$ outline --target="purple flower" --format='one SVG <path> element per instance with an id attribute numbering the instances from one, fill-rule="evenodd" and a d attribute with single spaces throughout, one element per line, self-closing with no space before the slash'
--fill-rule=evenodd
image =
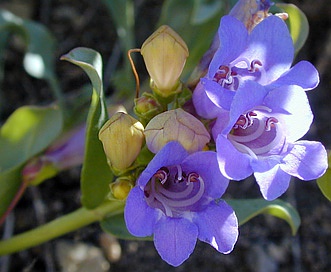
<path id="1" fill-rule="evenodd" d="M 216 142 L 217 155 L 220 169 L 223 175 L 229 179 L 240 180 L 254 174 L 264 199 L 273 200 L 285 192 L 289 185 L 290 177 L 294 176 L 304 180 L 316 179 L 324 173 L 327 167 L 327 158 L 325 148 L 319 142 L 297 141 L 306 134 L 313 120 L 313 115 L 310 108 L 305 91 L 315 88 L 319 82 L 318 72 L 313 65 L 305 61 L 301 61 L 291 68 L 294 52 L 291 36 L 284 22 L 276 16 L 269 16 L 260 23 L 249 33 L 242 22 L 230 16 L 223 16 L 218 33 L 221 43 L 210 64 L 208 73 L 201 81 L 193 93 L 193 100 L 197 113 L 206 118 L 218 118 L 211 132 Z"/>
<path id="2" fill-rule="evenodd" d="M 315 88 L 318 84 L 319 80 L 318 73 L 313 65 L 306 61 L 301 61 L 291 68 L 294 54 L 294 49 L 292 40 L 289 32 L 283 20 L 276 16 L 271 15 L 265 19 L 260 23 L 249 33 L 245 26 L 242 22 L 231 16 L 224 16 L 221 21 L 218 32 L 220 41 L 220 47 L 216 52 L 210 64 L 207 75 L 201 80 L 193 94 L 193 100 L 197 113 L 201 116 L 207 118 L 215 118 L 220 111 L 225 110 L 230 110 L 234 98 L 239 90 L 244 89 L 260 89 L 259 97 L 263 97 L 272 89 L 285 85 L 295 85 L 299 86 L 304 90 L 309 90 Z M 254 96 L 248 99 L 254 100 Z"/>
<path id="3" fill-rule="evenodd" d="M 230 111 L 220 114 L 212 130 L 216 145 L 218 161 L 222 174 L 229 179 L 240 180 L 254 174 L 263 196 L 266 200 L 273 200 L 285 192 L 288 188 L 291 175 L 303 180 L 310 180 L 315 179 L 323 175 L 327 167 L 327 152 L 321 143 L 312 141 L 298 140 L 306 134 L 314 118 L 306 95 L 299 86 L 291 85 L 276 88 L 270 91 L 263 99 L 258 96 L 263 89 L 243 89 L 238 92 L 232 103 Z M 254 96 L 256 100 L 250 101 L 247 96 Z"/>
<path id="4" fill-rule="evenodd" d="M 154 243 L 157 250 L 165 261 L 174 266 L 178 266 L 186 260 L 193 251 L 197 239 L 208 243 L 220 252 L 225 253 L 231 252 L 238 237 L 238 226 L 237 219 L 231 207 L 221 200 L 215 200 L 220 198 L 227 188 L 228 180 L 222 176 L 218 169 L 216 153 L 211 151 L 203 151 L 190 154 L 177 142 L 173 141 L 166 144 L 155 156 L 137 180 L 137 184 L 131 191 L 128 196 L 124 213 L 127 228 L 132 235 L 139 237 L 144 237 L 154 235 Z"/>

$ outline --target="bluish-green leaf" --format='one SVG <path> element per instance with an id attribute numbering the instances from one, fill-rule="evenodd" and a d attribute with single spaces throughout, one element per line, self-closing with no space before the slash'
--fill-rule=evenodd
<path id="1" fill-rule="evenodd" d="M 293 235 L 295 235 L 299 227 L 301 222 L 300 217 L 295 208 L 288 203 L 278 199 L 273 201 L 268 201 L 264 199 L 242 199 L 238 200 L 234 199 L 232 200 L 227 200 L 227 203 L 234 209 L 239 221 L 240 226 L 245 223 L 254 217 L 260 214 L 269 214 L 276 217 L 280 218 L 286 221 L 290 225 Z"/>
<path id="2" fill-rule="evenodd" d="M 1 128 L 0 133 L 0 158 L 1 172 L 12 168 L 22 163 L 44 149 L 46 147 L 58 136 L 62 128 L 62 114 L 58 107 L 51 106 L 51 107 L 24 106 L 16 110 L 7 120 Z"/>
<path id="3" fill-rule="evenodd" d="M 30 75 L 39 79 L 43 79 L 47 80 L 54 93 L 54 96 L 62 103 L 62 95 L 55 71 L 54 59 L 55 55 L 56 41 L 54 37 L 44 25 L 29 20 L 25 20 L 5 10 L 0 10 L 0 35 L 7 35 L 8 33 L 12 33 L 16 34 L 22 38 L 26 46 L 26 50 L 23 63 L 25 69 Z"/>
<path id="4" fill-rule="evenodd" d="M 60 133 L 62 129 L 62 115 L 60 110 L 56 107 L 30 107 L 26 106 L 18 109 L 11 115 L 1 128 L 0 133 L 0 216 L 6 210 L 22 181 L 21 172 L 24 163 L 29 159 L 47 147 Z"/>
<path id="5" fill-rule="evenodd" d="M 23 39 L 27 46 L 26 50 L 26 54 L 24 60 L 24 66 L 27 72 L 33 77 L 46 79 L 54 76 L 54 60 L 55 44 L 55 40 L 53 36 L 46 28 L 46 27 L 33 21 L 21 19 L 20 17 L 16 16 L 8 11 L 0 10 L 0 31 L 6 30 L 20 35 Z"/>
<path id="6" fill-rule="evenodd" d="M 102 83 L 102 60 L 100 54 L 92 49 L 84 48 L 75 48 L 60 59 L 66 60 L 82 68 L 89 77 L 93 85 L 92 100 L 87 119 L 86 138 L 86 143 L 84 159 L 81 176 L 81 186 L 82 196 L 81 201 L 83 206 L 89 209 L 95 208 L 103 202 L 109 190 L 109 184 L 112 180 L 113 176 L 109 168 L 103 149 L 102 144 L 98 138 L 98 132 L 108 118 L 104 97 Z"/>
<path id="7" fill-rule="evenodd" d="M 287 21 L 286 21 L 288 25 L 293 41 L 295 49 L 295 52 L 297 52 L 301 49 L 305 42 L 308 36 L 309 30 L 309 26 L 308 21 L 304 13 L 296 6 L 292 4 L 288 4 L 278 3 L 277 6 L 278 7 L 282 10 L 287 13 L 289 17 Z"/>
<path id="8" fill-rule="evenodd" d="M 331 161 L 331 152 L 328 152 L 328 168 L 325 174 L 317 180 L 317 182 L 318 186 L 325 197 L 330 201 L 331 201 L 331 167 L 330 169 Z"/>

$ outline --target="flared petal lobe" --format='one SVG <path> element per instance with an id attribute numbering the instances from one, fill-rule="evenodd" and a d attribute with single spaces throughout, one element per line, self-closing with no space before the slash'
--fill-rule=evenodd
<path id="1" fill-rule="evenodd" d="M 313 141 L 308 141 L 302 140 L 294 143 L 289 150 L 288 154 L 283 158 L 283 163 L 280 167 L 289 174 L 293 176 L 297 177 L 303 180 L 311 180 L 316 179 L 322 176 L 325 172 L 328 166 L 327 153 L 324 147 L 321 143 Z"/>
<path id="2" fill-rule="evenodd" d="M 197 226 L 188 220 L 184 218 L 176 218 L 162 217 L 158 222 L 155 227 L 154 234 L 154 240 L 155 246 L 162 259 L 174 266 L 178 266 L 182 264 L 190 255 L 193 251 L 195 247 L 198 234 L 198 230 Z"/>
<path id="3" fill-rule="evenodd" d="M 199 231 L 199 240 L 203 241 L 209 244 L 213 247 L 220 252 L 225 254 L 230 253 L 233 249 L 238 237 L 238 222 L 233 210 L 230 206 L 223 201 L 219 201 L 218 203 L 214 202 L 205 210 L 197 215 L 193 220 L 197 224 Z"/>
<path id="4" fill-rule="evenodd" d="M 151 236 L 154 231 L 154 226 L 159 213 L 158 211 L 152 208 L 146 203 L 143 190 L 137 186 L 131 190 L 127 199 L 124 213 L 126 225 L 130 233 L 135 236 L 140 237 L 144 237 Z"/>

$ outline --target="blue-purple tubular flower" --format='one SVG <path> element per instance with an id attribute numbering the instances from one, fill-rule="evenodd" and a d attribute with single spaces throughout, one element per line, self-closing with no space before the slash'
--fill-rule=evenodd
<path id="1" fill-rule="evenodd" d="M 285 24 L 280 18 L 273 16 L 266 18 L 249 33 L 241 22 L 230 16 L 224 16 L 221 22 L 219 33 L 221 44 L 210 65 L 208 75 L 201 79 L 200 84 L 194 92 L 193 101 L 198 113 L 205 118 L 218 118 L 212 131 L 215 140 L 219 165 L 222 174 L 229 179 L 240 180 L 254 174 L 263 196 L 266 200 L 273 200 L 285 192 L 289 185 L 290 177 L 294 176 L 304 180 L 315 179 L 323 175 L 327 167 L 327 159 L 326 150 L 320 142 L 297 141 L 307 133 L 312 122 L 313 117 L 305 91 L 315 88 L 319 82 L 318 72 L 313 65 L 305 61 L 301 61 L 291 68 L 294 50 L 291 37 Z"/>
<path id="2" fill-rule="evenodd" d="M 301 61 L 291 68 L 294 55 L 294 49 L 292 39 L 285 23 L 277 16 L 271 15 L 260 23 L 249 33 L 242 22 L 231 16 L 224 16 L 221 21 L 218 32 L 220 41 L 220 46 L 213 58 L 209 67 L 208 74 L 201 80 L 193 94 L 193 102 L 199 115 L 206 118 L 215 118 L 217 110 L 214 108 L 229 110 L 231 106 L 233 98 L 240 89 L 247 88 L 259 88 L 264 87 L 264 95 L 272 89 L 285 85 L 295 85 L 299 86 L 304 90 L 309 90 L 315 88 L 318 84 L 319 80 L 318 73 L 313 65 L 306 61 Z"/>
<path id="3" fill-rule="evenodd" d="M 216 142 L 218 161 L 222 174 L 230 179 L 239 180 L 243 179 L 254 173 L 256 180 L 265 199 L 272 200 L 284 193 L 288 188 L 291 176 L 306 180 L 315 179 L 323 175 L 327 167 L 327 152 L 321 143 L 310 141 L 297 141 L 309 130 L 313 117 L 306 95 L 298 86 L 289 85 L 277 88 L 269 92 L 261 103 L 254 105 L 248 110 L 244 102 L 244 96 L 241 104 L 235 100 L 236 107 L 232 110 L 219 116 L 213 128 L 213 136 Z"/>
<path id="4" fill-rule="evenodd" d="M 197 239 L 208 243 L 220 252 L 225 253 L 231 252 L 238 237 L 238 224 L 237 219 L 231 207 L 221 200 L 217 201 L 224 193 L 228 185 L 228 180 L 222 176 L 218 169 L 217 157 L 215 152 L 209 151 L 203 151 L 190 154 L 177 142 L 169 142 L 160 150 L 142 173 L 137 181 L 137 185 L 132 189 L 128 196 L 124 213 L 126 224 L 129 231 L 133 236 L 144 237 L 154 235 L 154 244 L 161 257 L 171 265 L 178 266 L 186 260 L 193 251 Z"/>

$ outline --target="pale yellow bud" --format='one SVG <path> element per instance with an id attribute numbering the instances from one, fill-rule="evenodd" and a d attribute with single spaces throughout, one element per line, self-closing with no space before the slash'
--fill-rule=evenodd
<path id="1" fill-rule="evenodd" d="M 179 109 L 167 111 L 154 117 L 147 125 L 144 132 L 146 140 L 146 144 L 151 152 L 156 153 L 167 143 L 171 141 L 177 141 L 189 152 L 195 152 L 203 149 L 210 140 L 210 135 L 202 123 L 192 115 L 179 108 Z"/>
<path id="2" fill-rule="evenodd" d="M 115 198 L 121 200 L 125 200 L 133 186 L 131 181 L 129 179 L 123 178 L 117 178 L 116 181 L 110 184 L 110 188 L 111 192 L 114 197 Z"/>
<path id="3" fill-rule="evenodd" d="M 163 97 L 167 97 L 176 92 L 180 84 L 179 79 L 185 64 L 187 58 L 189 54 L 187 46 L 181 37 L 173 30 L 169 26 L 163 25 L 154 32 L 143 44 L 141 48 L 141 53 L 144 59 L 146 67 L 151 78 L 154 86 L 153 90 Z"/>
<path id="4" fill-rule="evenodd" d="M 122 112 L 117 112 L 106 122 L 99 132 L 99 138 L 102 142 L 106 156 L 107 156 L 108 162 L 113 169 L 117 171 L 122 171 L 128 168 L 134 161 L 137 157 L 141 149 L 142 144 L 144 139 L 144 133 L 143 135 L 144 128 L 142 124 L 134 118 L 127 114 Z"/>

